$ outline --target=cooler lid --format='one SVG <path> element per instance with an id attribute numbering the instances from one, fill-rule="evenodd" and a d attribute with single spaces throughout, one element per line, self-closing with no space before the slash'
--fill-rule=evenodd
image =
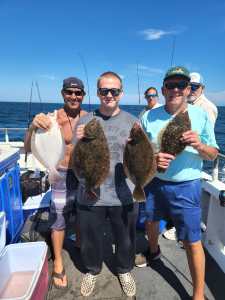
<path id="1" fill-rule="evenodd" d="M 0 212 L 0 255 L 1 257 L 1 253 L 5 247 L 6 241 L 6 225 L 5 212 L 1 211 Z"/>

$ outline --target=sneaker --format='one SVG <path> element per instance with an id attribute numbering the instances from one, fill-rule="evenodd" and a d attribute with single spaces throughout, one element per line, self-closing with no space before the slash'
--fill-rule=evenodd
<path id="1" fill-rule="evenodd" d="M 97 275 L 93 275 L 89 273 L 86 273 L 83 278 L 82 280 L 81 287 L 81 292 L 82 296 L 86 297 L 89 296 L 90 296 L 94 289 L 97 277 Z"/>
<path id="2" fill-rule="evenodd" d="M 140 268 L 145 267 L 147 266 L 147 262 L 146 253 L 138 253 L 140 254 L 136 254 L 135 259 L 135 266 Z"/>
<path id="3" fill-rule="evenodd" d="M 133 277 L 132 277 L 131 273 L 124 273 L 122 274 L 118 274 L 119 280 L 121 284 L 123 291 L 124 292 L 126 296 L 131 297 L 135 296 L 136 292 L 136 284 Z"/>
<path id="4" fill-rule="evenodd" d="M 152 262 L 157 260 L 160 259 L 161 255 L 161 251 L 159 245 L 158 248 L 157 252 L 153 253 L 150 253 L 149 251 L 148 256 L 147 258 L 149 262 Z"/>
<path id="5" fill-rule="evenodd" d="M 177 240 L 176 230 L 175 227 L 170 228 L 172 229 L 167 230 L 163 233 L 163 237 L 169 240 Z"/>

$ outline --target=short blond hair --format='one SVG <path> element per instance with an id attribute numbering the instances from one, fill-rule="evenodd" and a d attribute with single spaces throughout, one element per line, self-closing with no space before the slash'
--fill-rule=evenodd
<path id="1" fill-rule="evenodd" d="M 111 71 L 107 71 L 107 72 L 102 73 L 99 77 L 97 81 L 97 88 L 99 88 L 100 82 L 102 79 L 102 78 L 106 77 L 110 78 L 108 77 L 113 77 L 117 78 L 120 82 L 121 86 L 121 90 L 123 86 L 122 84 L 122 80 L 120 76 L 116 73 Z"/>

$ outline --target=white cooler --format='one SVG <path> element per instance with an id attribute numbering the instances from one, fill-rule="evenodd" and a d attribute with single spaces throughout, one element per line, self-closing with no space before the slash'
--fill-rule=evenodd
<path id="1" fill-rule="evenodd" d="M 24 300 L 44 300 L 47 294 L 48 288 L 48 272 L 47 249 L 46 243 L 41 241 L 39 242 L 22 243 L 12 244 L 5 246 L 6 236 L 5 212 L 0 212 L 0 299 Z"/>

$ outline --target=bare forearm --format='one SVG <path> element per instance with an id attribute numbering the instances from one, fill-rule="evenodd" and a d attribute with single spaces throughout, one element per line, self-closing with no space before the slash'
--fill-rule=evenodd
<path id="1" fill-rule="evenodd" d="M 24 143 L 24 148 L 26 152 L 31 152 L 31 140 L 32 134 L 34 130 L 34 128 L 32 124 L 32 122 L 30 126 L 28 129 L 25 134 Z"/>
<path id="2" fill-rule="evenodd" d="M 204 144 L 202 143 L 201 142 L 197 148 L 196 146 L 196 149 L 199 153 L 201 157 L 205 160 L 213 160 L 217 157 L 218 153 L 218 149 L 215 148 Z"/>

